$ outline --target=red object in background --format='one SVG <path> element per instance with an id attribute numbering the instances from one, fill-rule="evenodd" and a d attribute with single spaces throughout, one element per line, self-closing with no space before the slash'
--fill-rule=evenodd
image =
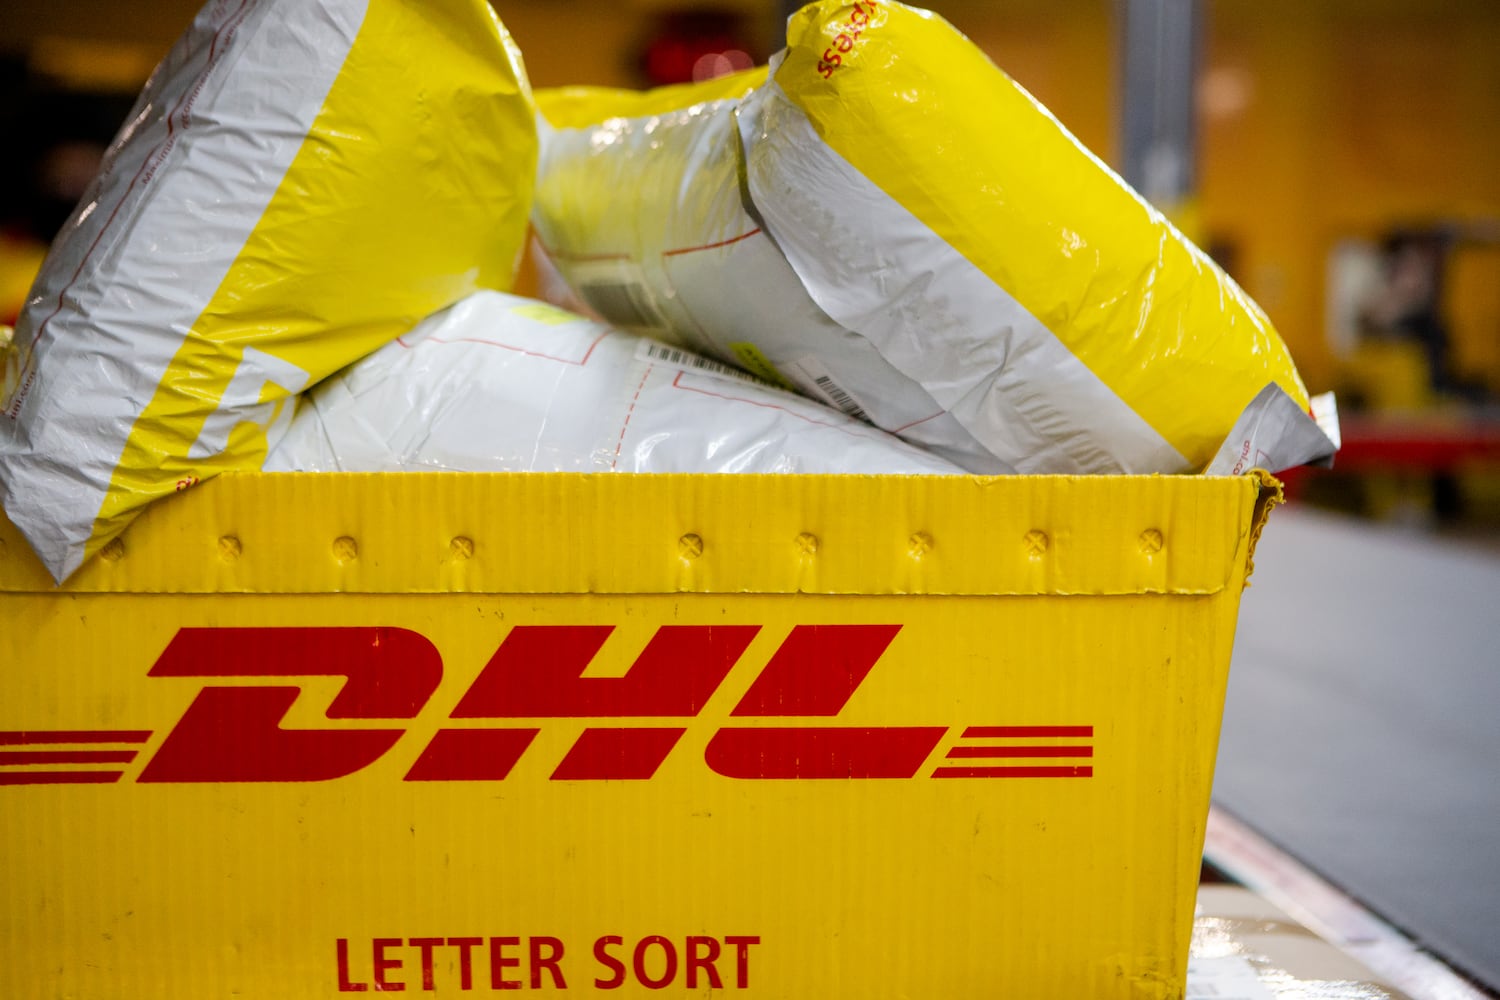
<path id="1" fill-rule="evenodd" d="M 1500 464 L 1500 422 L 1470 417 L 1419 416 L 1402 418 L 1382 417 L 1346 417 L 1341 420 L 1341 447 L 1335 458 L 1334 469 L 1340 472 L 1391 471 L 1426 474 L 1450 473 L 1469 463 L 1482 462 Z M 1310 477 L 1322 473 L 1321 469 L 1301 467 L 1279 473 L 1289 499 L 1299 494 Z"/>
<path id="2" fill-rule="evenodd" d="M 751 67 L 756 63 L 739 14 L 725 12 L 684 10 L 664 14 L 658 20 L 656 29 L 642 50 L 640 60 L 641 69 L 650 87 L 700 81 Z"/>

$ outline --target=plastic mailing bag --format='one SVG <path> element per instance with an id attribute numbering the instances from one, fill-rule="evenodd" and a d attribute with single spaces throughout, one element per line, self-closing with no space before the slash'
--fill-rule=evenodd
<path id="1" fill-rule="evenodd" d="M 807 392 L 982 472 L 1074 473 L 1231 472 L 1253 465 L 1277 469 L 1328 456 L 1336 446 L 1330 402 L 1319 408 L 1331 431 L 1320 430 L 1290 356 L 1264 313 L 1218 268 L 956 30 L 933 14 L 880 0 L 806 6 L 789 21 L 787 49 L 773 60 L 766 82 L 746 73 L 731 87 L 675 88 L 655 96 L 543 93 L 543 166 L 533 219 L 554 264 L 591 305 L 612 320 L 664 334 Z"/>
<path id="2" fill-rule="evenodd" d="M 545 120 L 535 225 L 546 256 L 584 301 L 611 322 L 715 357 L 884 428 L 978 472 L 999 473 L 1013 470 L 990 455 L 915 382 L 887 361 L 870 341 L 836 324 L 805 291 L 797 275 L 741 196 L 743 165 L 736 121 L 737 99 L 766 78 L 762 68 L 707 82 L 642 93 L 586 87 L 538 93 Z"/>
<path id="3" fill-rule="evenodd" d="M 533 300 L 482 291 L 445 310 L 311 392 L 264 468 L 268 471 L 392 471 L 396 470 L 834 473 L 958 473 L 962 470 L 840 413 L 765 384 L 711 360 L 580 317 Z"/>
<path id="4" fill-rule="evenodd" d="M 229 468 L 259 468 L 292 395 L 387 342 L 424 316 L 481 287 L 509 287 L 524 234 L 536 167 L 535 113 L 519 54 L 484 0 L 223 0 L 207 4 L 149 81 L 89 193 L 58 238 L 19 319 L 0 415 L 0 482 L 6 511 L 59 581 L 119 532 L 143 505 Z"/>

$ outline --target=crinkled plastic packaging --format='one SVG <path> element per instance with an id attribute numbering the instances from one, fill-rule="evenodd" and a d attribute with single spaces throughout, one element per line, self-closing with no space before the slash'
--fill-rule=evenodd
<path id="1" fill-rule="evenodd" d="M 1337 445 L 1331 399 L 1314 405 L 1267 316 L 1218 267 L 1067 132 L 1052 116 L 940 17 L 885 0 L 807 5 L 788 22 L 788 44 L 763 80 L 755 74 L 645 96 L 603 91 L 543 92 L 542 168 L 533 220 L 551 260 L 593 308 L 612 320 L 669 337 L 830 402 L 979 472 L 1076 473 L 1229 472 L 1248 463 L 1275 470 L 1329 456 Z"/>
<path id="2" fill-rule="evenodd" d="M 412 470 L 510 471 L 944 474 L 962 470 L 875 428 L 711 360 L 531 300 L 493 292 L 479 292 L 441 312 L 307 394 L 286 434 L 266 460 L 265 471 L 389 471 Z"/>
<path id="3" fill-rule="evenodd" d="M 14 364 L 0 408 L 0 481 L 6 511 L 59 581 L 122 529 L 143 505 L 229 468 L 258 468 L 289 413 L 288 397 L 391 340 L 423 317 L 483 287 L 509 288 L 525 231 L 536 165 L 535 112 L 519 53 L 484 0 L 215 0 L 204 8 L 149 81 L 94 184 L 54 245 L 16 326 Z"/>
<path id="4" fill-rule="evenodd" d="M 841 327 L 818 306 L 741 195 L 743 168 L 736 114 L 742 98 L 766 78 L 762 69 L 700 84 L 667 88 L 645 94 L 586 87 L 538 93 L 545 117 L 535 225 L 546 256 L 589 306 L 614 323 L 699 351 L 875 424 L 979 473 L 1013 471 L 988 453 L 921 386 L 884 358 L 872 342 Z"/>

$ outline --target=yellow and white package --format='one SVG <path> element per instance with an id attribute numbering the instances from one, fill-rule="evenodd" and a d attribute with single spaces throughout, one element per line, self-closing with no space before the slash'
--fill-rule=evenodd
<path id="1" fill-rule="evenodd" d="M 442 311 L 308 394 L 287 432 L 266 460 L 265 471 L 499 471 L 957 474 L 962 470 L 875 428 L 705 358 L 525 298 L 481 291 Z"/>
<path id="2" fill-rule="evenodd" d="M 1312 417 L 1312 404 L 1284 346 L 1264 314 L 1235 284 L 956 30 L 935 15 L 883 0 L 823 1 L 804 8 L 788 22 L 788 48 L 773 60 L 768 79 L 741 96 L 678 91 L 633 120 L 628 100 L 588 124 L 582 103 L 548 95 L 535 223 L 560 270 L 607 317 L 672 328 L 700 348 L 813 392 L 977 471 L 1089 473 L 1229 472 L 1248 448 L 1251 464 L 1277 469 L 1328 456 L 1336 445 Z M 607 170 L 609 201 L 579 194 Z M 744 267 L 725 247 L 754 246 L 757 265 Z M 624 178 L 665 177 L 638 196 Z M 703 265 L 680 277 L 686 259 Z M 731 122 L 741 142 L 723 140 Z"/>
<path id="3" fill-rule="evenodd" d="M 540 92 L 542 147 L 534 222 L 546 256 L 583 301 L 612 323 L 676 343 L 732 364 L 891 431 L 974 472 L 1005 473 L 1012 468 L 991 456 L 915 382 L 883 358 L 871 342 L 839 326 L 808 296 L 795 272 L 742 198 L 743 160 L 735 117 L 739 101 L 766 78 L 764 68 L 706 82 L 641 92 L 588 87 Z"/>
<path id="4" fill-rule="evenodd" d="M 525 229 L 536 160 L 534 109 L 519 52 L 484 0 L 215 0 L 206 6 L 149 81 L 89 192 L 53 247 L 17 324 L 15 369 L 0 404 L 0 482 L 6 511 L 59 581 L 112 537 L 148 502 L 228 469 L 259 467 L 288 410 L 287 398 L 389 341 L 422 317 L 482 287 L 509 288 Z"/>

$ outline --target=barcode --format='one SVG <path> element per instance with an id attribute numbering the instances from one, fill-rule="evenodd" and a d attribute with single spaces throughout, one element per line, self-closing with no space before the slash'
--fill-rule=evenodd
<path id="1" fill-rule="evenodd" d="M 815 377 L 814 381 L 820 391 L 838 408 L 847 414 L 863 421 L 870 422 L 870 418 L 856 400 L 825 375 Z"/>
<path id="2" fill-rule="evenodd" d="M 705 373 L 743 381 L 764 384 L 761 379 L 721 363 L 696 354 L 652 341 L 646 339 L 638 353 L 639 357 Z"/>
<path id="3" fill-rule="evenodd" d="M 584 285 L 581 290 L 586 302 L 609 322 L 619 326 L 654 329 L 662 327 L 661 317 L 649 302 L 648 293 L 644 287 L 633 283 L 597 283 Z"/>

